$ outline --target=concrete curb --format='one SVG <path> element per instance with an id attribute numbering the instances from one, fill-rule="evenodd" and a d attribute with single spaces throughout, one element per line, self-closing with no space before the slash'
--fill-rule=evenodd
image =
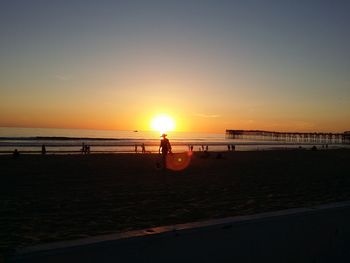
<path id="1" fill-rule="evenodd" d="M 315 215 L 320 216 L 336 213 L 343 210 L 350 211 L 350 201 L 344 202 L 334 203 L 305 208 L 299 208 L 256 214 L 252 215 L 231 217 L 198 222 L 158 227 L 136 231 L 132 231 L 121 233 L 104 235 L 76 240 L 59 242 L 28 247 L 23 249 L 17 250 L 15 257 L 13 257 L 12 262 L 35 262 L 37 257 L 41 258 L 44 254 L 45 258 L 53 257 L 57 254 L 61 254 L 71 250 L 78 251 L 81 249 L 96 247 L 103 247 L 104 245 L 117 247 L 125 242 L 140 243 L 156 239 L 162 240 L 159 242 L 181 236 L 201 236 L 203 232 L 218 232 L 219 230 L 235 228 L 243 228 L 250 225 L 264 225 L 267 221 L 268 224 L 287 220 L 289 221 L 295 218 L 300 218 L 311 217 Z"/>

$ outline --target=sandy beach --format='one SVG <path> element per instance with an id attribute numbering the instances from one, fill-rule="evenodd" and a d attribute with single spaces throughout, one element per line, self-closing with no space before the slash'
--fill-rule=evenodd
<path id="1" fill-rule="evenodd" d="M 350 150 L 325 150 L 321 151 L 301 150 L 282 151 L 230 152 L 223 153 L 223 158 L 217 159 L 217 153 L 210 153 L 209 157 L 203 158 L 200 153 L 195 153 L 188 168 L 180 172 L 163 172 L 155 167 L 160 158 L 157 154 L 102 154 L 80 155 L 22 155 L 17 159 L 4 155 L 0 157 L 1 174 L 0 179 L 0 253 L 10 252 L 14 249 L 36 244 L 91 236 L 137 229 L 239 215 L 250 214 L 296 207 L 304 207 L 337 201 L 350 200 Z"/>

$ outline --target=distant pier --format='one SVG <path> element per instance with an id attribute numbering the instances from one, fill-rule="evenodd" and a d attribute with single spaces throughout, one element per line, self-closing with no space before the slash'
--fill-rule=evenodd
<path id="1" fill-rule="evenodd" d="M 350 131 L 342 133 L 331 133 L 309 132 L 278 132 L 274 131 L 252 130 L 226 130 L 226 138 L 231 139 L 251 140 L 268 141 L 294 142 L 297 143 L 312 143 L 335 144 L 350 144 Z"/>

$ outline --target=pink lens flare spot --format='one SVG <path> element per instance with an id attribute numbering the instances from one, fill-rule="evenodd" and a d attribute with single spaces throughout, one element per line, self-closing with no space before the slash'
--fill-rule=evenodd
<path id="1" fill-rule="evenodd" d="M 178 171 L 183 170 L 188 167 L 191 161 L 191 158 L 192 154 L 187 153 L 189 152 L 185 152 L 183 153 L 172 153 L 167 155 L 166 160 L 166 164 L 167 168 L 171 170 Z"/>

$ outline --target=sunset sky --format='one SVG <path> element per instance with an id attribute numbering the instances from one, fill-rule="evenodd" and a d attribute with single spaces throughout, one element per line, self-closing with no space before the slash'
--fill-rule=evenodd
<path id="1" fill-rule="evenodd" d="M 68 1 L 2 0 L 0 9 L 0 127 L 40 127 L 139 130 L 149 130 L 152 117 L 162 113 L 172 116 L 176 121 L 176 130 L 185 131 L 222 132 L 226 129 L 256 129 L 289 131 L 350 131 L 350 1 L 330 1 L 315 0 L 285 1 L 183 0 L 135 1 L 131 0 L 119 1 L 95 0 Z"/>

